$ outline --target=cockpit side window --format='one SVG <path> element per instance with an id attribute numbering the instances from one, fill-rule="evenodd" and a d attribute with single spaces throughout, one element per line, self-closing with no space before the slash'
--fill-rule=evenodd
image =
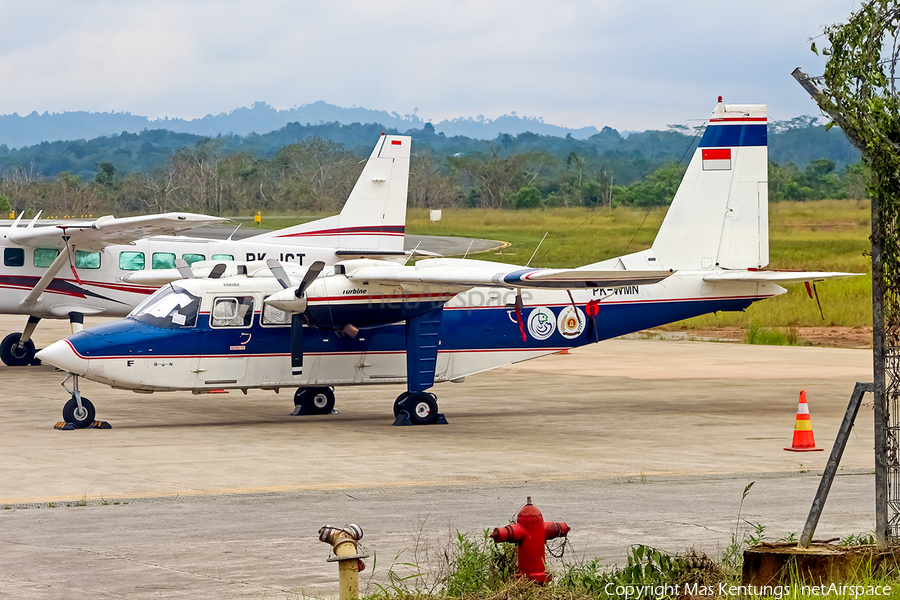
<path id="1" fill-rule="evenodd" d="M 169 284 L 161 289 L 133 310 L 129 316 L 143 323 L 160 328 L 186 328 L 195 327 L 200 306 L 200 298 L 182 289 L 176 288 Z"/>
<path id="2" fill-rule="evenodd" d="M 211 317 L 211 327 L 249 327 L 252 323 L 254 298 L 251 296 L 236 296 L 234 297 L 218 297 L 214 299 L 213 307 Z"/>
<path id="3" fill-rule="evenodd" d="M 6 266 L 19 267 L 24 266 L 25 260 L 25 252 L 23 248 L 4 248 L 4 265 Z"/>

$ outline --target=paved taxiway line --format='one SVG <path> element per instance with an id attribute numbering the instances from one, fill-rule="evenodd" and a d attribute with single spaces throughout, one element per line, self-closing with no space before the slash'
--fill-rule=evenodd
<path id="1" fill-rule="evenodd" d="M 449 487 L 467 485 L 469 481 L 461 480 L 452 481 L 414 481 L 358 482 L 351 484 L 312 484 L 308 485 L 231 488 L 174 492 L 145 497 L 114 495 L 53 496 L 18 498 L 0 498 L 0 506 L 11 508 L 38 508 L 50 503 L 100 502 L 114 500 L 129 500 L 133 502 L 152 502 L 199 497 L 224 497 L 236 495 L 263 495 L 279 493 L 287 494 L 314 491 L 338 490 L 347 491 L 375 488 L 384 488 Z M 653 481 L 658 483 L 667 482 L 681 482 L 693 479 L 712 480 L 789 478 L 809 474 L 800 472 L 783 472 L 701 473 L 643 472 L 592 480 L 598 485 L 606 485 Z M 563 483 L 583 480 L 573 477 L 557 476 L 539 479 L 544 484 Z M 870 475 L 875 472 L 871 469 L 842 469 L 837 477 L 856 475 Z M 517 480 L 497 480 L 496 484 L 515 485 Z"/>

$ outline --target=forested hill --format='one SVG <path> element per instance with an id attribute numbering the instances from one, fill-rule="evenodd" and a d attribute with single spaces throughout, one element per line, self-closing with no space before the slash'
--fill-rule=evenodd
<path id="1" fill-rule="evenodd" d="M 150 172 L 165 165 L 179 150 L 203 144 L 215 146 L 216 153 L 224 155 L 239 153 L 258 159 L 271 159 L 284 147 L 313 137 L 337 142 L 360 157 L 366 157 L 381 133 L 406 133 L 413 136 L 415 152 L 428 152 L 438 157 L 484 155 L 510 156 L 527 153 L 545 153 L 558 159 L 566 159 L 574 154 L 600 166 L 615 175 L 616 181 L 627 183 L 639 179 L 663 163 L 683 160 L 696 144 L 697 134 L 686 129 L 634 133 L 624 138 L 615 130 L 608 127 L 582 140 L 573 135 L 555 136 L 527 132 L 514 135 L 506 133 L 487 140 L 439 132 L 430 124 L 421 124 L 420 128 L 394 128 L 378 124 L 342 124 L 332 122 L 316 125 L 289 124 L 269 133 L 209 137 L 197 134 L 175 132 L 164 129 L 142 130 L 138 133 L 121 133 L 87 140 L 48 142 L 13 150 L 0 144 L 0 176 L 16 169 L 51 178 L 67 171 L 86 180 L 93 179 L 102 163 L 110 163 L 120 175 Z M 810 118 L 799 118 L 789 122 L 774 122 L 769 125 L 770 160 L 780 165 L 795 164 L 801 170 L 820 158 L 831 161 L 838 170 L 859 160 L 859 155 L 837 127 L 827 131 Z"/>
<path id="2" fill-rule="evenodd" d="M 346 108 L 320 101 L 286 110 L 278 110 L 262 102 L 226 113 L 211 114 L 199 119 L 154 119 L 129 113 L 109 113 L 75 112 L 0 115 L 0 143 L 12 148 L 20 148 L 48 141 L 90 139 L 104 135 L 160 129 L 203 136 L 264 134 L 280 129 L 290 123 L 314 124 L 339 123 L 378 123 L 380 127 L 403 131 L 423 128 L 426 123 L 415 114 L 401 115 L 397 113 L 356 107 Z M 492 139 L 501 132 L 513 135 L 526 132 L 557 136 L 571 135 L 578 139 L 584 139 L 599 132 L 595 127 L 570 128 L 544 123 L 542 119 L 518 116 L 514 113 L 491 120 L 480 115 L 474 118 L 458 118 L 434 123 L 435 131 L 450 136 L 460 135 L 476 139 Z"/>

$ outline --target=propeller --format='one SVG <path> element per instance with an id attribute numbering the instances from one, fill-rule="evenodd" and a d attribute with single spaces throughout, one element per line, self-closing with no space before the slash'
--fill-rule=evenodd
<path id="1" fill-rule="evenodd" d="M 292 376 L 302 376 L 304 343 L 303 320 L 303 312 L 305 312 L 305 303 L 301 310 L 292 313 L 291 324 L 291 366 Z M 308 268 L 294 294 L 297 299 L 301 299 L 305 291 L 325 267 L 324 261 L 316 261 Z M 280 262 L 274 259 L 269 259 L 266 264 L 281 286 L 285 289 L 292 287 L 290 279 Z"/>
<path id="2" fill-rule="evenodd" d="M 175 266 L 179 273 L 183 279 L 191 279 L 195 278 L 193 271 L 185 260 L 181 258 L 175 258 Z"/>
<path id="3" fill-rule="evenodd" d="M 266 263 L 275 278 L 284 289 L 291 287 L 291 282 L 286 272 L 280 262 L 275 259 L 268 259 Z"/>

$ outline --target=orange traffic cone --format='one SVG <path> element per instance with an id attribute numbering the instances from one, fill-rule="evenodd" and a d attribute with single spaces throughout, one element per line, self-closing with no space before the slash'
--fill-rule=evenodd
<path id="1" fill-rule="evenodd" d="M 783 449 L 790 451 L 801 452 L 814 451 L 822 451 L 822 448 L 816 448 L 811 423 L 807 400 L 805 391 L 801 391 L 793 436 L 792 447 Z"/>

